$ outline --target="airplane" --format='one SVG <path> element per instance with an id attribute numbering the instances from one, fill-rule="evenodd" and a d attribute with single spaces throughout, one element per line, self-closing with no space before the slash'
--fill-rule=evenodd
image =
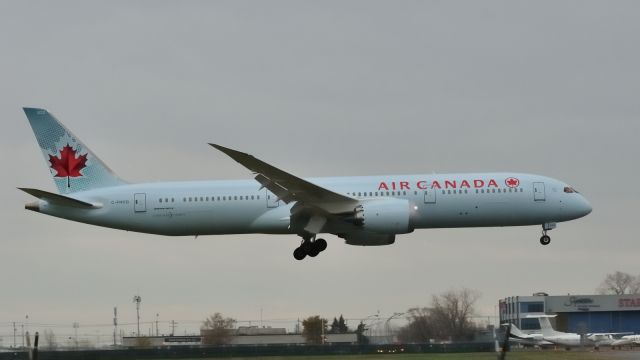
<path id="1" fill-rule="evenodd" d="M 564 182 L 545 176 L 520 173 L 476 173 L 300 178 L 243 152 L 216 144 L 209 144 L 253 172 L 254 180 L 129 183 L 118 176 L 70 131 L 45 109 L 23 107 L 59 193 L 30 188 L 18 188 L 39 200 L 24 205 L 26 209 L 74 221 L 105 227 L 137 232 L 171 236 L 261 233 L 268 234 L 296 234 L 302 238 L 301 244 L 292 253 L 297 260 L 316 256 L 327 248 L 327 241 L 317 237 L 321 234 L 334 234 L 350 245 L 375 246 L 394 244 L 396 235 L 410 233 L 416 229 L 439 228 L 542 225 L 541 244 L 548 245 L 551 240 L 546 232 L 556 227 L 556 223 L 580 218 L 592 212 L 592 206 L 579 192 Z"/>
<path id="2" fill-rule="evenodd" d="M 588 333 L 583 336 L 579 334 L 575 333 L 560 332 L 553 329 L 549 319 L 557 316 L 555 315 L 527 315 L 527 318 L 537 318 L 540 324 L 541 329 L 542 339 L 551 343 L 564 346 L 568 349 L 572 347 L 582 346 L 587 344 L 592 345 L 597 349 L 601 346 L 611 346 L 615 341 L 614 335 L 619 335 L 622 333 Z"/>
<path id="3" fill-rule="evenodd" d="M 627 335 L 623 336 L 619 339 L 614 340 L 611 344 L 612 347 L 615 347 L 627 345 L 640 345 L 640 335 Z"/>
<path id="4" fill-rule="evenodd" d="M 538 332 L 532 333 L 525 333 L 512 323 L 510 329 L 509 340 L 516 343 L 527 346 L 539 346 L 539 347 L 552 345 L 554 344 L 543 339 L 543 334 Z M 507 326 L 509 324 L 502 324 L 503 326 Z"/>

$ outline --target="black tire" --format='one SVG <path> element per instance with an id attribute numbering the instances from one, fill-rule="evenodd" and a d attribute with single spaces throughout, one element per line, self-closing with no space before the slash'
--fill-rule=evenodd
<path id="1" fill-rule="evenodd" d="M 307 253 L 306 252 L 302 247 L 299 247 L 294 250 L 293 255 L 296 260 L 302 260 L 306 257 Z"/>
<path id="2" fill-rule="evenodd" d="M 307 253 L 308 256 L 312 257 L 316 257 L 320 252 L 315 244 L 312 245 Z"/>
<path id="3" fill-rule="evenodd" d="M 312 251 L 313 247 L 313 243 L 310 241 L 304 241 L 300 246 L 300 248 L 306 253 L 304 254 L 308 254 Z"/>
<path id="4" fill-rule="evenodd" d="M 543 235 L 540 239 L 540 243 L 543 245 L 548 245 L 551 241 L 550 237 L 547 235 Z"/>
<path id="5" fill-rule="evenodd" d="M 327 248 L 327 244 L 326 240 L 322 239 L 319 239 L 315 241 L 315 246 L 318 250 L 318 252 L 322 252 L 323 251 Z"/>

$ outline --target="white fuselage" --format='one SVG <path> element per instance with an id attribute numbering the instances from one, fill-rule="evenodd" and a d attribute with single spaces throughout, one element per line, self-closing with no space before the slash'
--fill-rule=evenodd
<path id="1" fill-rule="evenodd" d="M 42 200 L 30 208 L 46 214 L 90 224 L 138 232 L 167 235 L 201 235 L 255 233 L 280 234 L 293 233 L 290 224 L 290 212 L 294 203 L 285 204 L 253 179 L 232 181 L 166 182 L 132 184 L 100 188 L 73 193 L 70 197 L 96 205 L 94 209 L 62 207 Z M 545 176 L 507 173 L 473 173 L 467 174 L 409 175 L 313 178 L 308 181 L 339 194 L 347 195 L 362 202 L 378 199 L 396 198 L 409 201 L 415 210 L 413 228 L 472 227 L 534 225 L 572 220 L 588 214 L 592 208 L 583 196 L 575 192 L 567 193 L 565 183 Z M 518 183 L 507 184 L 506 179 L 517 179 Z"/>

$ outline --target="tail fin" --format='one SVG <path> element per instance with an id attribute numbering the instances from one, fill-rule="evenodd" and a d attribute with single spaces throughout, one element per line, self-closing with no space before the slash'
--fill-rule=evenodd
<path id="1" fill-rule="evenodd" d="M 510 333 L 511 336 L 520 339 L 526 339 L 531 338 L 531 336 L 522 332 L 515 324 L 511 324 Z"/>
<path id="2" fill-rule="evenodd" d="M 104 187 L 126 184 L 96 156 L 70 131 L 45 109 L 31 108 L 23 108 L 28 119 L 59 192 L 63 194 Z"/>
<path id="3" fill-rule="evenodd" d="M 539 323 L 541 328 L 541 332 L 543 336 L 543 337 L 547 337 L 556 335 L 561 334 L 561 333 L 553 329 L 549 319 L 556 316 L 557 315 L 528 315 L 527 318 L 538 318 Z"/>

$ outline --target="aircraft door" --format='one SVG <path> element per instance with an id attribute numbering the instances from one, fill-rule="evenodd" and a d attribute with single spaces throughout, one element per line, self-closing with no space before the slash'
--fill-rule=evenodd
<path id="1" fill-rule="evenodd" d="M 269 190 L 265 189 L 265 193 L 266 201 L 267 208 L 275 208 L 279 206 L 280 200 L 272 193 Z"/>
<path id="2" fill-rule="evenodd" d="M 545 186 L 543 182 L 535 182 L 533 183 L 534 201 L 545 201 L 546 197 L 545 196 Z"/>
<path id="3" fill-rule="evenodd" d="M 146 194 L 144 193 L 135 193 L 134 196 L 134 211 L 137 212 L 145 212 L 146 210 Z"/>
<path id="4" fill-rule="evenodd" d="M 424 203 L 427 204 L 435 204 L 436 202 L 436 191 L 433 189 L 428 189 L 424 191 Z"/>

